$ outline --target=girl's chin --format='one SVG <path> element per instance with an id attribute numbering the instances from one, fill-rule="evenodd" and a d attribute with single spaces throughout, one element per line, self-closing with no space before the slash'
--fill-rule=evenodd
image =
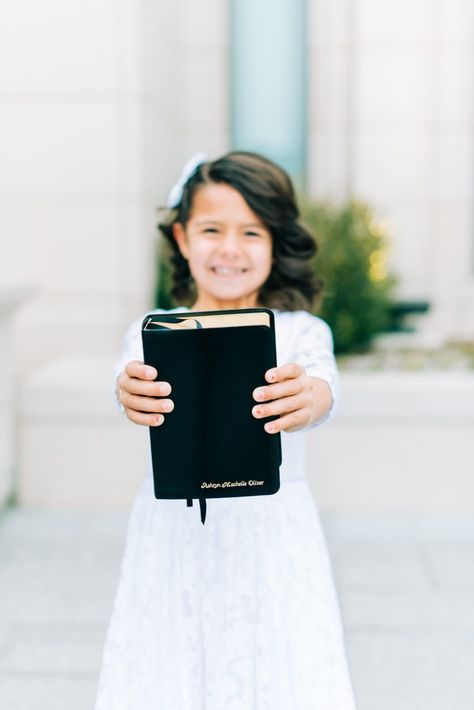
<path id="1" fill-rule="evenodd" d="M 216 301 L 246 301 L 249 299 L 253 299 L 254 295 L 258 292 L 258 289 L 243 289 L 229 288 L 225 289 L 221 288 L 222 289 L 213 289 L 208 291 L 209 295 Z"/>
<path id="2" fill-rule="evenodd" d="M 225 291 L 215 292 L 212 295 L 218 300 L 242 300 L 246 299 L 250 296 L 252 292 L 247 291 L 238 291 L 229 290 Z"/>
<path id="3" fill-rule="evenodd" d="M 239 278 L 225 278 L 219 277 L 211 282 L 207 282 L 204 286 L 203 290 L 206 290 L 218 296 L 224 296 L 237 297 L 244 296 L 259 289 L 259 285 L 248 281 L 248 280 L 241 277 Z"/>

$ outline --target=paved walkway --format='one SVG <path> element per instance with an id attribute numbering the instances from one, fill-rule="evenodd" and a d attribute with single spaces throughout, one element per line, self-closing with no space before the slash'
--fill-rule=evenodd
<path id="1" fill-rule="evenodd" d="M 474 521 L 437 519 L 425 520 L 355 518 L 330 516 L 323 518 L 345 625 L 348 653 L 359 710 L 473 710 L 474 704 Z M 9 510 L 0 516 L 0 710 L 92 710 L 104 634 L 116 584 L 125 531 L 126 516 L 115 514 L 56 514 Z"/>

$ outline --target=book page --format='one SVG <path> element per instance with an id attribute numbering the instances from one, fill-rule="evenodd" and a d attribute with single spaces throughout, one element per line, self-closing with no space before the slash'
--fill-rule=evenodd
<path id="1" fill-rule="evenodd" d="M 270 317 L 268 313 L 264 312 L 256 312 L 244 313 L 236 312 L 234 313 L 212 314 L 208 315 L 204 314 L 195 317 L 191 314 L 187 314 L 172 316 L 164 316 L 160 313 L 155 316 L 150 316 L 150 320 L 146 324 L 144 329 L 147 330 L 163 328 L 166 329 L 191 329 L 217 327 L 225 327 L 255 325 L 259 325 L 270 326 Z"/>

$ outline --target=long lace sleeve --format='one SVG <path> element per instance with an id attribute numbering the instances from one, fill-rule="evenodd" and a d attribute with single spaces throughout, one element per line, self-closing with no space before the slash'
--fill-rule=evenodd
<path id="1" fill-rule="evenodd" d="M 295 331 L 294 350 L 293 358 L 295 362 L 302 365 L 310 376 L 319 378 L 327 382 L 331 390 L 333 401 L 331 408 L 327 414 L 321 419 L 308 426 L 307 429 L 316 427 L 332 418 L 336 410 L 339 398 L 339 377 L 334 352 L 332 331 L 325 321 L 302 310 L 297 315 Z"/>
<path id="2" fill-rule="evenodd" d="M 143 360 L 143 350 L 141 336 L 141 324 L 144 318 L 140 318 L 133 322 L 127 329 L 124 335 L 121 352 L 114 366 L 115 376 L 116 378 L 123 371 L 127 363 L 133 360 Z"/>
<path id="3" fill-rule="evenodd" d="M 143 360 L 143 349 L 141 337 L 141 325 L 143 318 L 139 318 L 128 327 L 124 335 L 121 353 L 114 366 L 114 393 L 117 405 L 120 411 L 124 414 L 124 407 L 118 400 L 116 390 L 116 382 L 117 378 L 124 369 L 128 362 L 135 360 Z"/>

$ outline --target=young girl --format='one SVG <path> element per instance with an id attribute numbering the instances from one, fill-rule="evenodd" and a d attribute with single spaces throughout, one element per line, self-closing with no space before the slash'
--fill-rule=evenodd
<path id="1" fill-rule="evenodd" d="M 265 306 L 274 310 L 278 366 L 265 373 L 265 379 L 253 393 L 255 418 L 279 417 L 263 425 L 270 436 L 281 431 L 283 456 L 280 489 L 275 495 L 208 500 L 208 517 L 203 527 L 195 507 L 187 507 L 182 500 L 154 499 L 151 468 L 137 496 L 131 513 L 121 575 L 105 646 L 96 710 L 354 710 L 354 704 L 345 653 L 339 610 L 324 537 L 305 477 L 304 431 L 330 418 L 337 392 L 337 375 L 329 326 L 306 311 L 321 287 L 309 263 L 316 249 L 312 236 L 298 223 L 298 210 L 291 181 L 284 171 L 258 154 L 234 151 L 212 162 L 193 162 L 170 195 L 171 217 L 159 227 L 173 249 L 174 297 L 197 311 Z M 160 380 L 160 372 L 143 364 L 139 318 L 127 331 L 124 351 L 117 367 L 117 396 L 125 415 L 135 424 L 160 427 L 174 409 L 171 385 Z M 174 312 L 190 310 L 185 305 Z"/>

